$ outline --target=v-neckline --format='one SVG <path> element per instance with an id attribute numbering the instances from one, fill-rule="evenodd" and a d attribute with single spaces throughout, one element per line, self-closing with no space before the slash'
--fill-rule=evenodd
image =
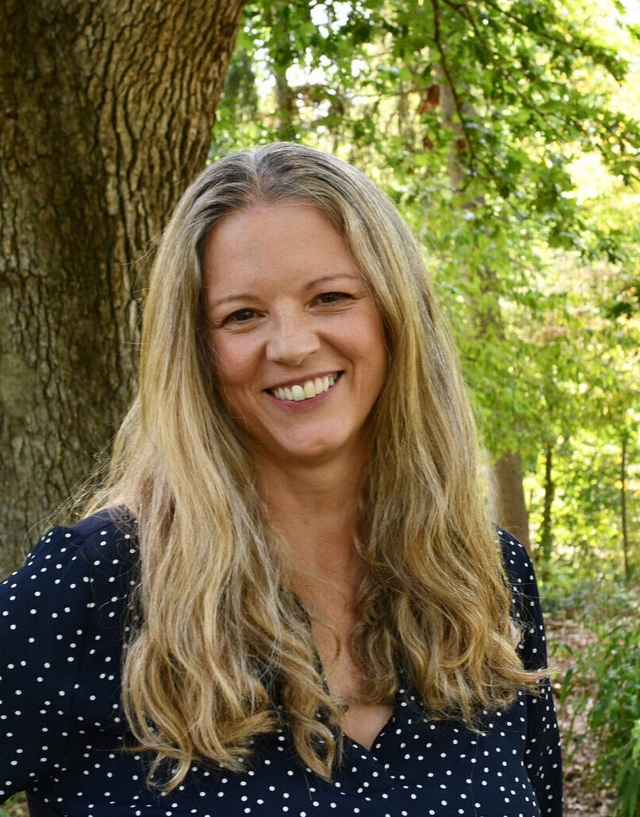
<path id="1" fill-rule="evenodd" d="M 389 715 L 375 735 L 369 748 L 356 739 L 343 729 L 341 731 L 343 738 L 348 739 L 355 747 L 371 756 L 374 749 L 386 732 L 389 726 L 395 722 L 399 704 L 399 696 L 404 683 L 402 676 L 399 678 L 400 683 L 391 706 L 391 711 Z M 328 680 L 320 654 L 314 641 L 314 649 L 317 669 L 322 679 L 323 686 L 326 693 L 333 697 Z M 294 594 L 295 600 L 304 617 L 306 623 L 311 631 L 311 617 L 304 601 L 296 594 Z"/>
<path id="2" fill-rule="evenodd" d="M 346 731 L 342 730 L 343 737 L 347 739 L 359 749 L 369 754 L 372 754 L 375 748 L 381 740 L 388 729 L 395 722 L 397 707 L 395 700 L 394 703 L 391 707 L 391 711 L 389 715 L 375 735 L 369 747 L 365 745 Z"/>

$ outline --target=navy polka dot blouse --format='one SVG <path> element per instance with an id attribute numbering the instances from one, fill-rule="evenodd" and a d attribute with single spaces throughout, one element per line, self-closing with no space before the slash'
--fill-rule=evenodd
<path id="1" fill-rule="evenodd" d="M 355 817 L 561 817 L 561 768 L 558 733 L 549 687 L 544 685 L 538 698 L 522 693 L 512 707 L 486 715 L 481 733 L 469 731 L 460 722 L 429 722 L 408 683 L 398 692 L 392 717 L 369 750 L 346 738 L 342 762 L 330 783 L 321 780 L 295 758 L 287 728 L 256 742 L 255 751 L 241 774 L 195 763 L 183 784 L 167 795 L 146 785 L 148 757 L 122 748 L 129 740 L 119 700 L 121 647 L 126 637 L 125 612 L 136 566 L 136 536 L 119 528 L 107 514 L 99 514 L 71 528 L 56 528 L 42 538 L 23 567 L 0 585 L 0 803 L 17 791 L 27 790 L 32 817 L 129 817 L 244 817 Z M 513 584 L 514 614 L 526 624 L 526 635 L 520 648 L 525 665 L 533 669 L 546 661 L 543 625 L 532 568 L 523 547 L 507 534 L 500 533 L 507 567 Z"/>

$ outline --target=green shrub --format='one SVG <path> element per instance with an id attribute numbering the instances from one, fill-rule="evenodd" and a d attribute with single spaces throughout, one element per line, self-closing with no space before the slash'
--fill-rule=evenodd
<path id="1" fill-rule="evenodd" d="M 24 794 L 20 794 L 10 798 L 4 804 L 0 804 L 0 817 L 28 817 L 29 813 Z"/>
<path id="2" fill-rule="evenodd" d="M 615 624 L 597 623 L 592 625 L 597 635 L 596 641 L 581 654 L 577 654 L 575 672 L 567 675 L 565 686 L 571 686 L 579 677 L 592 679 L 596 694 L 584 693 L 579 704 L 586 712 L 588 729 L 597 740 L 598 748 L 593 782 L 611 790 L 615 797 L 614 817 L 640 817 L 640 623 L 636 604 L 635 615 L 623 618 Z"/>

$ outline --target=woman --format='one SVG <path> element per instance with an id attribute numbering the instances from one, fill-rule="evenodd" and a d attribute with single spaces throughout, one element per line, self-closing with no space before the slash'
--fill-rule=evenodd
<path id="1" fill-rule="evenodd" d="M 26 787 L 34 815 L 106 816 L 111 815 L 300 815 L 555 817 L 561 813 L 559 742 L 548 684 L 544 682 L 544 633 L 531 567 L 521 546 L 487 521 L 478 475 L 476 437 L 459 369 L 416 246 L 399 216 L 378 189 L 354 168 L 330 156 L 297 145 L 277 144 L 225 157 L 207 169 L 185 194 L 163 238 L 146 304 L 142 348 L 140 392 L 118 436 L 110 481 L 81 523 L 46 534 L 21 570 L 2 585 L 2 716 L 7 726 L 0 751 L 0 798 Z"/>

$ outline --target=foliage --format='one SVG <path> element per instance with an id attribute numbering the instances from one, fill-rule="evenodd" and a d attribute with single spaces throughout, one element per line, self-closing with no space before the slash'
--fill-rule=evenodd
<path id="1" fill-rule="evenodd" d="M 546 457 L 552 457 L 552 483 L 548 484 L 541 452 L 531 467 L 532 475 L 528 480 L 532 528 L 545 532 L 545 513 L 551 515 L 553 544 L 543 543 L 543 549 L 553 549 L 554 558 L 567 562 L 584 577 L 604 570 L 631 579 L 634 567 L 640 567 L 640 415 L 638 411 L 640 392 L 640 316 L 622 311 L 613 316 L 610 306 L 618 298 L 631 264 L 590 263 L 562 252 L 554 261 L 558 276 L 554 286 L 541 290 L 545 304 L 539 318 L 522 327 L 529 356 L 535 358 L 529 392 L 538 394 L 537 432 L 545 445 Z M 622 570 L 621 544 L 628 546 L 626 571 Z M 538 554 L 548 561 L 549 551 Z"/>
<path id="2" fill-rule="evenodd" d="M 578 621 L 586 627 L 598 626 L 603 622 L 609 622 L 603 626 L 613 627 L 622 619 L 632 617 L 637 611 L 637 595 L 616 580 L 616 577 L 604 571 L 587 575 L 573 569 L 566 563 L 554 562 L 551 574 L 547 580 L 539 582 L 542 606 L 546 617 L 556 623 L 560 621 Z"/>
<path id="3" fill-rule="evenodd" d="M 238 146 L 280 138 L 299 140 L 335 151 L 363 168 L 386 188 L 422 240 L 457 337 L 487 443 L 493 457 L 515 448 L 531 461 L 538 454 L 548 416 L 539 410 L 539 394 L 551 401 L 554 387 L 545 381 L 561 346 L 544 348 L 546 369 L 538 367 L 540 346 L 521 330 L 522 322 L 539 325 L 547 320 L 551 248 L 592 262 L 600 257 L 619 264 L 630 241 L 627 221 L 613 229 L 596 209 L 580 200 L 572 172 L 575 159 L 595 152 L 619 184 L 630 185 L 638 175 L 639 123 L 611 101 L 637 50 L 632 27 L 623 25 L 620 5 L 580 0 L 560 4 L 552 0 L 518 2 L 426 0 L 408 5 L 397 0 L 356 0 L 290 4 L 281 0 L 254 0 L 246 6 L 245 21 L 214 135 L 212 157 Z M 610 299 L 610 315 L 622 314 L 636 303 L 632 271 L 628 288 Z"/>
<path id="4" fill-rule="evenodd" d="M 29 813 L 24 794 L 20 794 L 10 798 L 4 805 L 0 804 L 0 817 L 28 817 Z"/>
<path id="5" fill-rule="evenodd" d="M 613 817 L 638 817 L 640 813 L 640 625 L 638 600 L 627 596 L 625 614 L 618 613 L 617 620 L 612 627 L 611 619 L 595 624 L 597 638 L 587 649 L 574 655 L 577 667 L 566 675 L 562 696 L 569 695 L 579 678 L 589 677 L 595 686 L 595 695 L 583 694 L 577 708 L 586 711 L 588 731 L 597 738 L 599 749 L 594 768 L 595 772 L 590 785 L 604 784 L 616 796 Z"/>
<path id="6" fill-rule="evenodd" d="M 453 327 L 487 447 L 492 458 L 518 450 L 527 470 L 534 532 L 539 531 L 543 575 L 551 569 L 550 558 L 574 562 L 588 575 L 619 571 L 622 527 L 619 457 L 622 438 L 628 441 L 628 546 L 640 556 L 640 503 L 638 418 L 635 413 L 640 389 L 640 271 L 636 247 L 640 241 L 639 122 L 627 113 L 640 105 L 639 31 L 624 20 L 620 2 L 526 0 L 504 3 L 497 0 L 422 0 L 408 5 L 397 0 L 363 0 L 290 3 L 283 0 L 250 0 L 214 136 L 211 157 L 236 147 L 279 139 L 299 140 L 338 153 L 371 174 L 393 198 L 425 247 L 425 255 Z"/>
<path id="7" fill-rule="evenodd" d="M 593 666 L 600 670 L 597 676 L 601 678 L 594 704 L 588 715 L 589 728 L 598 734 L 600 750 L 598 769 L 598 779 L 612 782 L 617 795 L 617 813 L 622 817 L 638 817 L 640 813 L 640 697 L 640 627 L 637 621 L 629 620 L 610 631 L 602 633 L 592 656 Z"/>

